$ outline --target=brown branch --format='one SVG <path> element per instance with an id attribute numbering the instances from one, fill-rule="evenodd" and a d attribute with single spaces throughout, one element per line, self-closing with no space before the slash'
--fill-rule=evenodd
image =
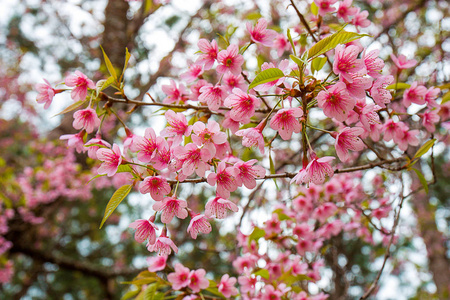
<path id="1" fill-rule="evenodd" d="M 375 289 L 377 285 L 382 274 L 388 259 L 389 258 L 391 254 L 391 250 L 390 249 L 394 239 L 396 230 L 398 226 L 400 217 L 401 210 L 403 205 L 404 201 L 406 198 L 403 194 L 403 182 L 402 180 L 402 185 L 401 192 L 402 196 L 398 206 L 398 208 L 394 218 L 394 223 L 390 232 L 391 237 L 390 238 L 389 243 L 386 249 L 382 266 L 377 275 L 376 278 L 369 288 L 360 299 L 361 300 L 367 299 L 373 292 Z"/>
<path id="2" fill-rule="evenodd" d="M 30 247 L 14 242 L 14 246 L 10 250 L 11 253 L 20 253 L 29 256 L 33 259 L 40 261 L 52 263 L 57 265 L 62 268 L 70 270 L 82 272 L 84 274 L 92 276 L 104 280 L 115 277 L 120 276 L 134 275 L 143 270 L 138 269 L 130 269 L 114 270 L 94 265 L 90 263 L 86 263 L 80 260 L 70 258 L 47 251 L 40 250 L 33 247 Z"/>
<path id="3" fill-rule="evenodd" d="M 380 162 L 367 164 L 355 167 L 345 168 L 341 169 L 337 169 L 333 172 L 336 174 L 341 173 L 346 173 L 375 168 L 376 167 L 381 167 L 386 164 L 391 164 L 407 160 L 402 157 L 394 159 L 381 161 Z M 270 174 L 260 178 L 254 178 L 257 180 L 262 180 L 278 178 L 292 178 L 298 174 L 294 173 L 285 172 L 287 173 Z M 200 177 L 202 178 L 187 179 L 179 183 L 199 183 L 206 182 L 206 178 Z M 167 182 L 171 184 L 175 184 L 178 182 L 175 180 L 168 180 Z M 400 167 L 392 170 L 402 169 L 405 167 Z"/>
<path id="4" fill-rule="evenodd" d="M 156 102 L 145 102 L 137 100 L 128 99 L 128 100 L 116 98 L 109 96 L 105 93 L 101 92 L 99 96 L 100 100 L 103 101 L 118 103 L 127 104 L 133 104 L 137 106 L 153 106 L 170 108 L 181 109 L 193 109 L 199 111 L 205 111 L 209 113 L 219 115 L 224 115 L 221 113 L 215 112 L 210 110 L 208 106 L 200 106 L 188 104 L 171 104 Z M 267 113 L 271 111 L 267 109 L 256 109 L 254 112 Z M 219 110 L 225 110 L 229 111 L 232 108 L 224 107 L 219 107 Z"/>
<path id="5" fill-rule="evenodd" d="M 316 43 L 318 42 L 317 38 L 314 35 L 309 26 L 309 25 L 304 17 L 300 12 L 294 3 L 293 0 L 290 0 L 291 5 L 295 10 L 297 14 L 300 19 L 300 20 L 308 32 Z"/>

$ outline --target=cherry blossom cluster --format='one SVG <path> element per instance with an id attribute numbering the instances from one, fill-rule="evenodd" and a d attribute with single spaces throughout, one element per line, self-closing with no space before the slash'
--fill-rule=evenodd
<path id="1" fill-rule="evenodd" d="M 211 219 L 224 219 L 230 213 L 239 211 L 238 203 L 231 201 L 232 193 L 241 188 L 254 189 L 259 181 L 278 175 L 295 183 L 297 196 L 291 198 L 289 203 L 278 205 L 263 227 L 256 227 L 266 241 L 272 243 L 281 253 L 275 258 L 260 251 L 258 237 L 240 234 L 239 239 L 243 252 L 234 262 L 243 299 L 327 299 L 325 294 L 309 296 L 297 286 L 278 280 L 284 276 L 312 282 L 318 282 L 323 264 L 318 253 L 331 238 L 342 233 L 351 238 L 360 238 L 374 244 L 373 231 L 382 234 L 385 244 L 391 233 L 381 225 L 380 220 L 392 215 L 393 196 L 387 194 L 381 175 L 374 176 L 372 194 L 368 194 L 361 185 L 362 174 L 336 175 L 335 162 L 339 168 L 356 161 L 369 144 L 377 143 L 382 147 L 397 151 L 400 160 L 409 146 L 420 146 L 439 125 L 449 119 L 450 103 L 437 104 L 440 89 L 415 82 L 400 87 L 394 76 L 382 73 L 386 63 L 379 56 L 379 50 L 368 51 L 357 40 L 338 46 L 322 55 L 328 63 L 328 76 L 324 79 L 307 63 L 299 64 L 297 60 L 284 59 L 285 52 L 302 53 L 307 49 L 300 42 L 268 28 L 268 21 L 260 18 L 255 24 L 247 23 L 245 40 L 227 44 L 221 49 L 216 40 L 199 39 L 196 59 L 180 77 L 180 82 L 173 81 L 160 87 L 165 96 L 161 101 L 149 103 L 165 109 L 166 126 L 159 134 L 152 128 L 146 128 L 143 136 L 136 135 L 112 108 L 116 99 L 105 94 L 85 75 L 78 71 L 66 77 L 65 85 L 72 89 L 55 89 L 47 82 L 36 87 L 39 93 L 37 100 L 47 108 L 56 94 L 70 90 L 72 99 L 81 103 L 73 115 L 73 126 L 79 133 L 60 136 L 78 152 L 86 152 L 89 157 L 102 163 L 95 171 L 99 182 L 112 177 L 117 186 L 132 185 L 143 195 L 148 195 L 155 201 L 152 207 L 154 214 L 147 219 L 139 219 L 129 225 L 135 232 L 135 241 L 145 243 L 148 250 L 160 255 L 149 260 L 151 272 L 164 270 L 167 257 L 179 249 L 168 235 L 167 227 L 174 218 L 190 220 L 186 232 L 193 239 L 212 231 Z M 295 173 L 267 174 L 263 159 L 268 156 L 271 161 L 277 142 L 302 141 L 302 155 L 295 167 Z M 362 28 L 369 26 L 368 13 L 352 6 L 352 1 L 315 0 L 319 15 L 336 12 L 337 17 Z M 173 289 L 197 293 L 209 286 L 205 270 L 191 270 L 177 263 L 174 271 L 167 277 Z M 273 69 L 283 74 L 271 81 L 252 86 L 251 82 L 259 76 L 246 69 L 244 54 L 253 45 L 258 49 L 276 49 L 276 57 L 260 65 L 261 73 Z M 202 211 L 194 211 L 192 203 L 178 197 L 178 186 L 186 182 L 208 184 L 214 192 Z M 123 140 L 109 143 L 102 137 L 105 117 L 115 114 L 127 133 Z M 224 274 L 218 289 L 225 297 L 236 296 L 235 279 Z M 323 151 L 309 140 L 314 133 L 321 133 L 333 141 L 329 151 Z M 400 55 L 391 55 L 398 74 L 403 70 L 415 66 L 417 62 Z M 260 159 L 241 160 L 242 152 L 231 147 L 239 143 L 248 148 L 255 147 L 254 155 Z M 320 112 L 324 117 L 322 122 L 315 122 L 311 112 Z M 44 172 L 35 175 L 38 180 L 49 180 Z M 370 148 L 382 162 L 387 160 L 374 149 Z M 419 109 L 419 113 L 412 113 L 410 107 Z M 41 198 L 30 194 L 30 199 Z M 412 119 L 416 114 L 421 121 Z M 267 275 L 260 270 L 270 270 Z M 363 200 L 370 204 L 363 207 Z M 147 103 L 134 101 L 140 105 Z"/>
<path id="2" fill-rule="evenodd" d="M 319 253 L 322 248 L 327 245 L 330 239 L 342 233 L 349 239 L 360 238 L 371 245 L 381 242 L 377 236 L 382 235 L 382 243 L 387 243 L 388 230 L 381 226 L 368 224 L 366 219 L 371 218 L 381 224 L 381 220 L 390 216 L 392 207 L 390 202 L 395 198 L 387 192 L 386 185 L 381 174 L 376 175 L 372 180 L 373 190 L 369 192 L 364 190 L 359 180 L 355 180 L 355 175 L 342 174 L 335 176 L 323 185 L 312 184 L 307 188 L 301 185 L 296 191 L 299 195 L 286 204 L 278 204 L 269 219 L 261 226 L 256 226 L 253 232 L 247 235 L 240 233 L 238 237 L 239 243 L 243 250 L 243 254 L 234 260 L 233 266 L 239 275 L 238 280 L 243 299 L 281 299 L 285 297 L 292 299 L 325 299 L 329 296 L 322 293 L 310 297 L 296 285 L 287 286 L 285 282 L 279 282 L 279 278 L 292 278 L 295 283 L 303 281 L 316 282 L 321 279 L 321 275 L 324 265 L 321 257 L 312 254 Z M 361 209 L 361 202 L 368 202 L 368 209 Z M 267 247 L 276 249 L 278 254 L 274 255 Z M 261 269 L 268 270 L 268 276 L 261 272 Z M 261 237 L 268 246 L 262 247 Z M 358 173 L 356 178 L 361 179 L 362 174 Z M 255 235 L 257 231 L 263 233 Z"/>

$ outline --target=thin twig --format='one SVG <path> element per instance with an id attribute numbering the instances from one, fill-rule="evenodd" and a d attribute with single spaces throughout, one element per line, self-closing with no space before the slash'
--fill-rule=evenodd
<path id="1" fill-rule="evenodd" d="M 406 198 L 403 194 L 404 185 L 403 184 L 403 180 L 402 178 L 402 183 L 401 194 L 402 196 L 396 213 L 394 219 L 394 223 L 391 230 L 389 243 L 386 249 L 382 266 L 377 275 L 376 278 L 369 288 L 366 292 L 360 299 L 361 300 L 367 299 L 373 292 L 377 286 L 377 285 L 382 274 L 388 259 L 389 258 L 391 254 L 391 250 L 390 249 L 392 244 L 395 237 L 395 233 L 399 223 L 400 215 L 401 211 L 404 201 Z"/>

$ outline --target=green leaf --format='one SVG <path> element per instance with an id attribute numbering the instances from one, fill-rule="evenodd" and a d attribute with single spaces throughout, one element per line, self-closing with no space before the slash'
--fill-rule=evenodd
<path id="1" fill-rule="evenodd" d="M 293 40 L 292 39 L 290 32 L 290 29 L 287 29 L 287 36 L 293 50 L 294 56 L 296 56 L 296 52 Z"/>
<path id="2" fill-rule="evenodd" d="M 125 185 L 116 190 L 116 191 L 113 195 L 109 201 L 105 210 L 105 214 L 101 223 L 100 228 L 101 229 L 103 225 L 108 218 L 114 211 L 124 198 L 128 195 L 132 188 L 132 185 Z"/>
<path id="3" fill-rule="evenodd" d="M 319 71 L 322 69 L 325 64 L 327 60 L 327 58 L 325 57 L 317 57 L 312 60 L 311 67 L 312 72 Z"/>
<path id="4" fill-rule="evenodd" d="M 123 77 L 123 74 L 125 71 L 128 65 L 129 60 L 131 56 L 131 55 L 128 50 L 128 48 L 126 48 L 126 51 L 125 62 L 122 74 Z"/>
<path id="5" fill-rule="evenodd" d="M 330 50 L 334 49 L 337 45 L 341 44 L 345 44 L 357 39 L 361 38 L 365 36 L 370 36 L 366 34 L 359 34 L 357 33 L 344 31 L 342 26 L 342 28 L 330 36 L 323 39 L 318 42 L 313 46 L 311 48 L 308 52 L 308 59 L 311 59 L 327 52 Z"/>
<path id="6" fill-rule="evenodd" d="M 257 227 L 255 227 L 252 233 L 249 235 L 248 240 L 248 245 L 250 246 L 252 241 L 254 240 L 257 241 L 261 238 L 265 236 L 265 230 Z"/>
<path id="7" fill-rule="evenodd" d="M 306 65 L 307 62 L 293 55 L 290 55 L 291 60 L 295 62 L 299 67 L 301 69 L 303 69 L 304 65 Z"/>
<path id="8" fill-rule="evenodd" d="M 437 139 L 433 139 L 428 141 L 423 145 L 421 146 L 415 154 L 413 158 L 413 160 L 419 158 L 428 152 L 429 150 L 434 144 L 436 140 Z"/>
<path id="9" fill-rule="evenodd" d="M 108 79 L 104 80 L 99 80 L 96 84 L 96 94 L 98 98 L 99 93 L 108 87 L 113 83 L 114 83 L 115 78 L 114 80 L 113 76 L 110 76 Z"/>
<path id="10" fill-rule="evenodd" d="M 85 102 L 86 104 L 86 100 L 82 100 L 78 101 L 69 106 L 59 113 L 53 116 L 53 117 L 64 114 L 68 112 L 70 112 L 78 108 L 84 104 Z"/>
<path id="11" fill-rule="evenodd" d="M 311 7 L 311 11 L 316 17 L 318 14 L 319 9 L 318 6 L 314 3 L 316 2 L 312 2 Z"/>
<path id="12" fill-rule="evenodd" d="M 268 280 L 270 276 L 269 271 L 265 269 L 261 269 L 253 273 L 256 276 L 261 276 L 263 278 Z"/>
<path id="13" fill-rule="evenodd" d="M 288 216 L 284 213 L 283 214 L 283 209 L 280 208 L 275 210 L 272 212 L 277 214 L 280 221 L 288 220 L 292 220 L 292 218 Z"/>
<path id="14" fill-rule="evenodd" d="M 392 84 L 387 86 L 386 89 L 396 89 L 394 90 L 406 89 L 410 87 L 412 85 L 405 83 L 395 83 L 397 84 Z"/>
<path id="15" fill-rule="evenodd" d="M 121 300 L 127 300 L 135 297 L 139 294 L 140 290 L 141 289 L 136 289 L 138 290 L 133 290 L 129 291 L 122 296 Z"/>
<path id="16" fill-rule="evenodd" d="M 416 168 L 412 168 L 412 170 L 414 170 L 420 181 L 425 190 L 425 191 L 428 195 L 429 189 L 428 184 L 425 178 L 421 172 L 417 169 Z"/>
<path id="17" fill-rule="evenodd" d="M 106 54 L 103 48 L 100 46 L 103 53 L 104 58 L 106 66 L 111 76 L 116 80 L 117 80 L 117 74 L 110 60 Z"/>
<path id="18" fill-rule="evenodd" d="M 147 288 L 144 293 L 143 299 L 146 300 L 154 300 L 156 292 L 157 292 L 157 284 L 153 283 L 155 284 L 150 284 Z"/>
<path id="19" fill-rule="evenodd" d="M 441 103 L 441 105 L 449 101 L 450 101 L 450 91 L 448 92 L 447 93 L 443 95 Z"/>
<path id="20" fill-rule="evenodd" d="M 285 76 L 283 72 L 280 69 L 276 68 L 270 68 L 260 72 L 255 78 L 249 86 L 248 90 L 249 90 L 259 85 L 277 80 Z"/>

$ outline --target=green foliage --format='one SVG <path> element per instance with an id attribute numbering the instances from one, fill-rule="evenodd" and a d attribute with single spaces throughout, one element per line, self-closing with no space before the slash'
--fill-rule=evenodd
<path id="1" fill-rule="evenodd" d="M 340 44 L 345 44 L 355 40 L 369 35 L 365 34 L 360 34 L 352 32 L 348 32 L 343 30 L 344 26 L 342 28 L 333 34 L 321 40 L 314 45 L 308 52 L 308 60 L 323 54 L 333 49 Z"/>
<path id="2" fill-rule="evenodd" d="M 127 195 L 128 195 L 132 188 L 132 185 L 125 185 L 121 187 L 113 194 L 113 195 L 107 205 L 106 210 L 105 208 L 105 213 L 99 228 L 101 229 L 105 222 L 108 218 Z"/>
<path id="3" fill-rule="evenodd" d="M 285 76 L 283 72 L 280 69 L 276 68 L 270 68 L 260 72 L 255 78 L 249 86 L 248 89 L 249 90 L 259 85 L 277 80 Z"/>

